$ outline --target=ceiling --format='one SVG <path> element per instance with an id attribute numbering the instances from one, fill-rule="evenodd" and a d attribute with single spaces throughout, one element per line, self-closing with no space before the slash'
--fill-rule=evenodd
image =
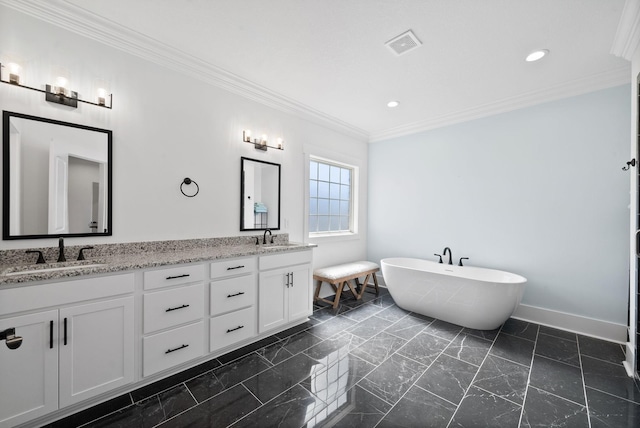
<path id="1" fill-rule="evenodd" d="M 202 0 L 58 0 L 25 2 L 38 6 L 16 6 L 17 1 L 5 0 L 1 2 L 120 48 L 182 70 L 205 80 L 285 110 L 308 116 L 362 138 L 373 141 L 493 114 L 532 104 L 630 82 L 630 62 L 611 54 L 625 4 L 624 0 Z M 423 45 L 399 57 L 383 44 L 410 28 Z M 532 50 L 549 48 L 550 54 L 539 62 L 528 63 L 523 60 Z M 401 104 L 392 110 L 385 105 L 395 99 Z"/>

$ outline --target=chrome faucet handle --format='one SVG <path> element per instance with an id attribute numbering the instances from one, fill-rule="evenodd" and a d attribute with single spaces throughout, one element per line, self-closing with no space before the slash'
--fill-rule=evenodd
<path id="1" fill-rule="evenodd" d="M 462 260 L 469 260 L 469 258 L 467 257 L 461 257 L 459 260 L 458 266 L 463 266 Z"/>
<path id="2" fill-rule="evenodd" d="M 435 253 L 434 252 L 434 256 L 438 256 L 439 258 L 439 262 L 437 262 L 441 264 L 443 263 L 442 259 L 442 255 Z"/>

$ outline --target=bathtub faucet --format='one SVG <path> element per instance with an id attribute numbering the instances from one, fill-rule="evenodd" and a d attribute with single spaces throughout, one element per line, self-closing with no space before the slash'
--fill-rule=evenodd
<path id="1" fill-rule="evenodd" d="M 451 251 L 449 247 L 445 247 L 442 255 L 445 256 L 447 255 L 447 251 L 449 253 L 449 257 L 448 264 L 451 265 L 452 265 L 452 256 Z"/>

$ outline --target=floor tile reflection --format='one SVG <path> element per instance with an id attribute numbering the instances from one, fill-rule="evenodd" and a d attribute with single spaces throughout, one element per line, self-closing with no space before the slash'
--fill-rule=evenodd
<path id="1" fill-rule="evenodd" d="M 364 300 L 356 300 L 347 293 L 336 310 L 321 302 L 314 305 L 314 314 L 309 321 L 213 359 L 205 363 L 50 424 L 46 428 L 71 427 L 150 428 L 185 427 L 303 427 L 515 427 L 613 427 L 628 428 L 640 426 L 640 389 L 635 381 L 627 377 L 621 362 L 624 356 L 620 345 L 511 318 L 497 330 L 487 331 L 465 328 L 400 309 L 383 287 L 379 296 L 367 292 Z"/>

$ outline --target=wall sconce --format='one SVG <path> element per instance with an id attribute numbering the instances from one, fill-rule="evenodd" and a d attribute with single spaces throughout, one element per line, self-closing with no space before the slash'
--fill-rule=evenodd
<path id="1" fill-rule="evenodd" d="M 22 68 L 13 62 L 7 65 L 9 72 L 9 80 L 3 80 L 2 69 L 6 67 L 0 62 L 0 83 L 10 84 L 34 91 L 40 92 L 45 94 L 45 100 L 51 102 L 77 108 L 78 102 L 89 104 L 110 109 L 112 109 L 112 94 L 107 95 L 104 89 L 98 91 L 97 99 L 97 103 L 79 99 L 77 92 L 68 89 L 68 82 L 66 78 L 62 77 L 58 77 L 55 85 L 46 84 L 44 90 L 24 85 L 20 83 L 21 79 L 20 73 Z M 108 104 L 106 101 L 107 97 L 109 100 Z"/>
<path id="2" fill-rule="evenodd" d="M 284 150 L 283 146 L 284 142 L 282 138 L 277 138 L 275 146 L 268 144 L 268 139 L 267 135 L 263 134 L 260 138 L 251 139 L 251 130 L 243 130 L 243 142 L 249 143 L 254 145 L 255 149 L 265 151 L 267 151 L 267 148 L 271 148 L 280 150 Z"/>

